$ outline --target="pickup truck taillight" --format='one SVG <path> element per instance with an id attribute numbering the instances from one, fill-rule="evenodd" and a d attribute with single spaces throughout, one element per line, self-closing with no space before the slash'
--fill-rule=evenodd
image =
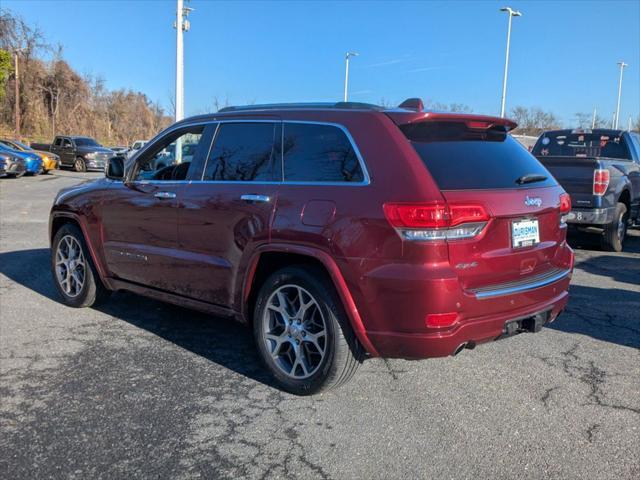
<path id="1" fill-rule="evenodd" d="M 426 204 L 387 203 L 383 206 L 385 215 L 390 224 L 397 230 L 403 240 L 420 241 L 454 240 L 474 237 L 481 233 L 490 218 L 486 210 L 482 205 L 474 204 L 452 204 L 438 202 Z"/>
<path id="2" fill-rule="evenodd" d="M 606 193 L 610 180 L 610 172 L 605 169 L 594 169 L 593 186 L 593 194 L 597 196 L 602 196 Z"/>

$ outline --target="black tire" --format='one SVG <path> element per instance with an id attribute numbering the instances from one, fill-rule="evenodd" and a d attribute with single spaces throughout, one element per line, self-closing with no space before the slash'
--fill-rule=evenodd
<path id="1" fill-rule="evenodd" d="M 317 268 L 299 265 L 283 268 L 270 276 L 261 287 L 256 300 L 253 316 L 253 327 L 254 337 L 259 354 L 264 364 L 278 385 L 284 390 L 297 395 L 309 395 L 341 386 L 353 377 L 362 359 L 362 350 L 350 326 L 349 321 L 332 283 L 324 272 Z M 325 328 L 324 355 L 314 368 L 313 373 L 306 378 L 294 378 L 279 367 L 269 350 L 263 318 L 269 300 L 279 288 L 300 287 L 312 297 L 321 313 Z M 306 353 L 304 356 L 308 359 L 310 354 Z M 293 339 L 289 341 L 293 347 Z"/>
<path id="2" fill-rule="evenodd" d="M 624 240 L 626 236 L 628 225 L 628 220 L 629 214 L 626 205 L 622 203 L 617 203 L 615 211 L 614 221 L 606 226 L 605 224 L 602 240 L 602 248 L 607 251 L 622 252 Z"/>
<path id="3" fill-rule="evenodd" d="M 66 305 L 78 308 L 87 307 L 97 304 L 105 299 L 109 296 L 110 292 L 105 288 L 100 279 L 88 249 L 81 230 L 75 225 L 70 223 L 62 226 L 56 234 L 52 243 L 51 254 L 51 270 L 55 287 Z M 62 240 L 69 236 L 73 237 L 81 247 L 84 260 L 84 280 L 82 286 L 75 295 L 68 294 L 58 279 L 58 275 L 56 271 L 56 259 L 59 246 Z"/>
<path id="4" fill-rule="evenodd" d="M 83 158 L 81 157 L 77 157 L 74 162 L 73 167 L 76 172 L 85 172 L 87 171 L 86 164 Z"/>

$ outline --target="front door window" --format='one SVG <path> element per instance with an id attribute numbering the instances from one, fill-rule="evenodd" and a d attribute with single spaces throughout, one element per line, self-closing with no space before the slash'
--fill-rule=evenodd
<path id="1" fill-rule="evenodd" d="M 149 151 L 143 153 L 136 164 L 133 180 L 138 181 L 150 180 L 159 181 L 178 181 L 187 179 L 197 149 L 203 136 L 204 126 L 200 125 L 177 130 L 152 146 Z"/>

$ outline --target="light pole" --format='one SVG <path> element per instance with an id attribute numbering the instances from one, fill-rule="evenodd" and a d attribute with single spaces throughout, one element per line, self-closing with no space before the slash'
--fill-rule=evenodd
<path id="1" fill-rule="evenodd" d="M 350 57 L 354 57 L 359 55 L 359 53 L 353 52 L 347 52 L 345 56 L 345 71 L 344 94 L 344 102 L 348 102 L 348 87 L 349 71 L 349 67 Z"/>
<path id="2" fill-rule="evenodd" d="M 501 111 L 500 116 L 505 117 L 506 95 L 507 83 L 509 58 L 512 17 L 517 16 L 522 16 L 521 12 L 516 11 L 509 7 L 503 7 L 499 11 L 508 12 L 509 17 L 508 22 L 507 42 L 506 49 L 506 54 L 504 72 L 503 85 L 501 103 Z"/>
<path id="3" fill-rule="evenodd" d="M 190 30 L 190 23 L 186 18 L 193 9 L 188 7 L 184 7 L 183 0 L 177 0 L 176 19 L 173 25 L 177 32 L 176 37 L 176 80 L 175 103 L 175 122 L 184 118 L 184 63 L 183 40 L 183 32 Z"/>
<path id="4" fill-rule="evenodd" d="M 620 66 L 620 71 L 618 91 L 617 102 L 617 107 L 616 107 L 614 124 L 613 128 L 616 129 L 618 128 L 620 108 L 621 96 L 623 73 L 624 68 L 628 66 L 624 61 L 621 61 L 616 64 Z"/>

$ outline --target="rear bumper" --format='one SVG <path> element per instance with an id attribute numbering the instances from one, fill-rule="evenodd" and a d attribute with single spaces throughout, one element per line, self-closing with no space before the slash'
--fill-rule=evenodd
<path id="1" fill-rule="evenodd" d="M 454 354 L 462 346 L 467 345 L 471 346 L 499 339 L 505 334 L 505 325 L 510 321 L 527 319 L 541 312 L 549 312 L 548 321 L 553 322 L 565 307 L 568 301 L 568 291 L 563 291 L 546 302 L 513 311 L 465 320 L 449 331 L 424 334 L 412 334 L 388 332 L 367 332 L 368 336 L 382 357 L 395 358 L 418 359 L 448 356 Z"/>
<path id="2" fill-rule="evenodd" d="M 579 209 L 575 208 L 567 215 L 567 223 L 571 224 L 586 225 L 605 225 L 613 222 L 615 215 L 615 207 L 609 207 L 607 208 Z"/>

